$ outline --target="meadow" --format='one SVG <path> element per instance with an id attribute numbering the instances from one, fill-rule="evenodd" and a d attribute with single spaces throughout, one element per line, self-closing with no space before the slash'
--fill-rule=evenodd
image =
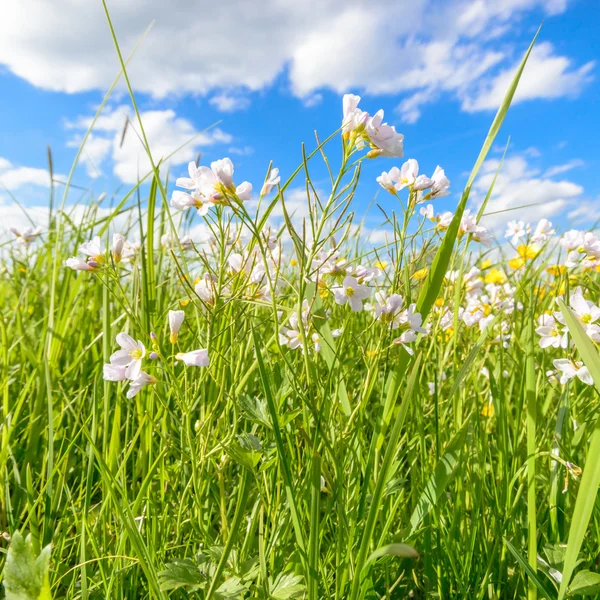
<path id="1" fill-rule="evenodd" d="M 508 213 L 506 236 L 495 237 L 485 228 L 486 198 L 478 208 L 469 204 L 470 187 L 497 137 L 527 59 L 526 55 L 494 120 L 455 211 L 438 214 L 436 200 L 450 194 L 451 184 L 442 168 L 423 175 L 415 158 L 402 158 L 403 137 L 377 113 L 365 113 L 357 95 L 343 97 L 341 123 L 332 124 L 332 134 L 298 149 L 298 170 L 281 176 L 275 163 L 256 176 L 260 185 L 237 181 L 231 160 L 191 163 L 187 172 L 166 172 L 147 146 L 153 170 L 120 197 L 87 199 L 75 210 L 67 197 L 76 162 L 65 187 L 51 190 L 48 228 L 15 231 L 0 249 L 0 396 L 0 516 L 3 589 L 7 600 L 189 598 L 244 599 L 559 598 L 600 595 L 599 544 L 600 424 L 596 421 L 600 382 L 599 240 L 591 231 L 558 231 L 547 219 L 531 225 Z M 359 190 L 376 188 L 392 196 L 396 209 L 384 215 L 388 239 L 378 244 L 366 240 L 353 201 Z M 361 164 L 392 156 L 398 163 L 374 182 L 361 180 Z M 305 187 L 308 218 L 298 219 L 285 205 L 291 185 Z M 331 181 L 325 195 L 312 184 L 314 164 L 325 165 Z M 190 234 L 201 221 L 210 235 L 200 244 Z M 132 103 L 136 106 L 123 57 L 119 54 Z M 142 121 L 131 123 L 145 143 Z"/>

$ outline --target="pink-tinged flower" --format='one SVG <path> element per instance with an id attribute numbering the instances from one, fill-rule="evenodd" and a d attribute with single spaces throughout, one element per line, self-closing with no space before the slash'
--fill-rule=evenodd
<path id="1" fill-rule="evenodd" d="M 192 190 L 198 190 L 200 186 L 200 176 L 201 172 L 199 166 L 198 168 L 195 162 L 190 162 L 188 165 L 189 178 L 178 178 L 176 181 L 176 186 L 181 187 L 185 189 Z"/>
<path id="2" fill-rule="evenodd" d="M 96 271 L 100 265 L 94 262 L 90 263 L 76 257 L 72 257 L 65 260 L 65 265 L 73 270 L 90 271 Z"/>
<path id="3" fill-rule="evenodd" d="M 437 166 L 431 178 L 432 184 L 429 192 L 424 197 L 425 200 L 432 200 L 443 197 L 448 196 L 450 193 L 449 189 L 450 183 L 449 179 L 445 175 L 444 169 L 439 166 Z"/>
<path id="4" fill-rule="evenodd" d="M 544 243 L 550 239 L 554 235 L 555 231 L 552 227 L 552 223 L 548 219 L 542 218 L 538 223 L 534 231 L 532 238 L 532 242 Z"/>
<path id="5" fill-rule="evenodd" d="M 121 349 L 111 355 L 110 360 L 111 364 L 117 366 L 126 367 L 125 374 L 126 378 L 133 380 L 140 374 L 142 361 L 146 354 L 146 350 L 141 341 L 136 341 L 126 333 L 122 332 L 116 336 L 116 340 Z"/>
<path id="6" fill-rule="evenodd" d="M 172 194 L 170 206 L 176 210 L 182 211 L 192 207 L 196 209 L 199 216 L 203 216 L 207 214 L 211 205 L 207 198 L 198 192 L 191 194 L 177 190 L 174 190 Z"/>
<path id="7" fill-rule="evenodd" d="M 273 168 L 269 173 L 267 179 L 263 185 L 260 195 L 264 196 L 270 193 L 272 189 L 280 183 L 279 168 Z"/>
<path id="8" fill-rule="evenodd" d="M 122 381 L 126 379 L 126 367 L 110 364 L 104 364 L 103 369 L 103 379 L 107 381 L 115 382 Z"/>
<path id="9" fill-rule="evenodd" d="M 333 288 L 334 297 L 337 304 L 342 305 L 348 303 L 353 311 L 358 312 L 362 310 L 362 301 L 370 296 L 370 289 L 366 286 L 361 286 L 353 276 L 346 276 L 342 282 L 342 286 Z"/>
<path id="10" fill-rule="evenodd" d="M 394 127 L 382 122 L 384 114 L 383 110 L 379 110 L 376 114 L 367 121 L 366 130 L 370 142 L 378 149 L 375 153 L 376 156 L 396 157 L 401 158 L 403 155 L 403 142 L 404 136 L 396 131 Z"/>
<path id="11" fill-rule="evenodd" d="M 169 311 L 168 316 L 169 325 L 170 331 L 170 343 L 175 344 L 178 339 L 178 335 L 182 325 L 185 318 L 185 314 L 183 310 L 177 310 L 175 311 Z"/>
<path id="12" fill-rule="evenodd" d="M 428 220 L 435 222 L 434 210 L 432 204 L 428 204 L 424 207 L 420 207 L 420 214 Z"/>
<path id="13" fill-rule="evenodd" d="M 92 240 L 84 243 L 80 245 L 79 250 L 82 253 L 97 261 L 95 262 L 101 262 L 104 258 L 104 251 L 101 240 L 99 236 L 95 236 Z"/>
<path id="14" fill-rule="evenodd" d="M 553 347 L 556 348 L 567 348 L 568 333 L 562 330 L 560 326 L 552 315 L 544 314 L 538 318 L 539 325 L 535 330 L 540 337 L 539 344 L 541 348 Z"/>
<path id="15" fill-rule="evenodd" d="M 236 194 L 240 201 L 244 202 L 250 200 L 252 193 L 252 184 L 246 181 L 236 187 Z"/>
<path id="16" fill-rule="evenodd" d="M 234 168 L 232 162 L 229 158 L 223 158 L 211 163 L 211 169 L 214 174 L 222 185 L 229 190 L 235 190 L 233 179 Z"/>
<path id="17" fill-rule="evenodd" d="M 200 349 L 185 353 L 181 353 L 177 354 L 176 358 L 182 361 L 187 366 L 208 367 L 210 363 L 210 357 L 209 359 L 208 349 Z"/>
<path id="18" fill-rule="evenodd" d="M 17 242 L 23 245 L 27 246 L 32 242 L 40 235 L 42 231 L 40 227 L 32 228 L 33 227 L 28 227 L 21 231 L 20 231 L 13 227 L 8 229 L 15 235 Z"/>
<path id="19" fill-rule="evenodd" d="M 113 257 L 116 263 L 121 262 L 122 258 L 123 250 L 127 241 L 125 237 L 118 233 L 114 233 L 113 236 L 112 249 Z"/>
<path id="20" fill-rule="evenodd" d="M 158 380 L 154 377 L 145 372 L 140 371 L 136 378 L 131 381 L 129 388 L 126 395 L 127 398 L 130 399 L 137 395 L 144 387 L 155 384 Z"/>

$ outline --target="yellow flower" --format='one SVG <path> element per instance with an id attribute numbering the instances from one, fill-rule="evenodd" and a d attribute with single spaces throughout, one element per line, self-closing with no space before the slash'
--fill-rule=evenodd
<path id="1" fill-rule="evenodd" d="M 519 256 L 525 260 L 531 260 L 535 258 L 539 253 L 539 249 L 534 245 L 521 244 L 517 248 L 517 252 Z"/>
<path id="2" fill-rule="evenodd" d="M 387 261 L 378 261 L 375 263 L 375 267 L 381 270 L 385 270 L 386 269 L 388 265 Z"/>
<path id="3" fill-rule="evenodd" d="M 185 307 L 189 305 L 190 304 L 190 300 L 188 299 L 183 299 L 179 301 L 180 306 Z"/>
<path id="4" fill-rule="evenodd" d="M 516 270 L 522 268 L 525 263 L 525 259 L 519 256 L 508 261 L 508 265 L 511 269 Z"/>
<path id="5" fill-rule="evenodd" d="M 480 268 L 483 270 L 490 268 L 492 264 L 492 261 L 489 259 L 487 259 L 483 261 Z"/>
<path id="6" fill-rule="evenodd" d="M 435 306 L 439 308 L 440 307 L 442 307 L 444 303 L 444 298 L 442 297 L 438 297 L 435 302 Z"/>
<path id="7" fill-rule="evenodd" d="M 506 282 L 506 277 L 503 271 L 499 270 L 500 269 L 492 268 L 486 275 L 484 279 L 484 283 L 501 284 Z"/>
<path id="8" fill-rule="evenodd" d="M 419 270 L 418 270 L 412 275 L 412 279 L 419 281 L 425 279 L 428 273 L 428 268 L 423 268 Z"/>
<path id="9" fill-rule="evenodd" d="M 298 264 L 296 259 L 293 259 L 293 257 L 290 261 L 290 265 L 292 266 L 296 266 Z"/>
<path id="10" fill-rule="evenodd" d="M 546 268 L 546 272 L 551 275 L 555 277 L 556 277 L 560 275 L 565 271 L 566 267 L 562 265 L 553 265 Z"/>
<path id="11" fill-rule="evenodd" d="M 494 415 L 494 406 L 492 402 L 490 401 L 491 402 L 485 404 L 482 409 L 481 413 L 483 416 L 487 416 L 490 417 Z"/>

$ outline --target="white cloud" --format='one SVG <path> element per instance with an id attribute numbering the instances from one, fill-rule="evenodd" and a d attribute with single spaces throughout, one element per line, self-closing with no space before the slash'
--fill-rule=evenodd
<path id="1" fill-rule="evenodd" d="M 562 213 L 581 197 L 584 191 L 582 186 L 571 181 L 552 179 L 530 165 L 523 155 L 506 158 L 496 181 L 492 195 L 487 205 L 483 224 L 493 229 L 497 229 L 508 221 L 516 218 L 522 220 L 536 222 L 542 217 L 551 218 Z M 473 199 L 478 207 L 492 183 L 500 162 L 498 159 L 488 159 L 482 166 L 480 175 L 475 182 L 473 188 Z"/>
<path id="2" fill-rule="evenodd" d="M 543 177 L 552 177 L 569 171 L 575 168 L 581 167 L 585 164 L 583 160 L 579 159 L 573 159 L 568 162 L 563 164 L 554 166 L 546 170 Z"/>
<path id="3" fill-rule="evenodd" d="M 563 97 L 577 97 L 583 88 L 593 78 L 592 71 L 595 65 L 594 61 L 589 62 L 578 68 L 573 68 L 570 59 L 564 56 L 555 55 L 552 45 L 547 42 L 542 42 L 534 47 L 529 58 L 513 100 L 514 103 L 537 98 L 548 99 Z M 494 77 L 482 83 L 479 90 L 474 97 L 466 97 L 463 103 L 463 109 L 471 112 L 480 110 L 495 109 L 499 107 L 517 68 L 518 63 L 511 68 L 504 70 Z"/>
<path id="4" fill-rule="evenodd" d="M 210 98 L 209 103 L 217 108 L 220 112 L 224 112 L 228 113 L 246 109 L 250 104 L 249 98 L 239 95 L 232 95 L 225 93 L 221 93 Z"/>
<path id="5" fill-rule="evenodd" d="M 410 95 L 398 108 L 408 122 L 418 119 L 422 104 L 433 101 L 443 92 L 456 96 L 469 111 L 495 107 L 510 69 L 494 76 L 493 71 L 503 61 L 514 58 L 514 51 L 504 38 L 527 12 L 538 8 L 550 16 L 565 11 L 568 0 L 368 0 L 264 0 L 257 11 L 255 4 L 242 0 L 223 0 L 218 7 L 208 0 L 179 0 L 165 8 L 164 0 L 121 0 L 110 3 L 111 16 L 123 51 L 127 56 L 152 18 L 157 21 L 130 63 L 129 72 L 134 88 L 158 98 L 171 94 L 209 94 L 216 91 L 210 102 L 224 112 L 245 108 L 247 100 L 241 90 L 256 91 L 270 86 L 283 71 L 288 73 L 291 90 L 310 105 L 319 98 L 319 89 L 328 88 L 340 93 L 352 89 L 377 94 L 406 93 Z M 119 68 L 101 4 L 84 0 L 21 0 L 5 4 L 0 22 L 0 62 L 17 75 L 42 88 L 70 92 L 108 88 Z M 593 63 L 579 67 L 571 65 L 568 57 L 554 56 L 548 43 L 536 52 L 538 69 L 531 69 L 531 83 L 525 82 L 521 98 L 541 96 L 535 91 L 541 85 L 542 97 L 555 97 L 577 93 L 589 78 Z"/>
<path id="6" fill-rule="evenodd" d="M 11 191 L 15 190 L 28 185 L 46 188 L 50 188 L 50 175 L 47 169 L 22 166 L 14 166 L 11 162 L 4 158 L 0 157 L 0 182 L 1 186 Z M 55 179 L 62 180 L 64 176 L 55 174 Z"/>
<path id="7" fill-rule="evenodd" d="M 141 140 L 141 133 L 130 108 L 126 106 L 118 106 L 109 109 L 99 117 L 95 125 L 93 134 L 85 145 L 82 159 L 89 173 L 98 173 L 109 154 L 113 162 L 113 173 L 123 182 L 133 184 L 151 170 L 151 165 Z M 149 110 L 141 113 L 141 119 L 154 162 L 165 161 L 164 166 L 184 164 L 196 158 L 201 149 L 205 146 L 221 143 L 226 144 L 231 143 L 233 137 L 217 127 L 200 133 L 189 120 L 177 116 L 173 110 Z M 75 121 L 67 124 L 67 128 L 78 131 L 68 145 L 78 147 L 81 139 L 80 131 L 88 128 L 92 119 L 87 117 L 81 117 Z"/>

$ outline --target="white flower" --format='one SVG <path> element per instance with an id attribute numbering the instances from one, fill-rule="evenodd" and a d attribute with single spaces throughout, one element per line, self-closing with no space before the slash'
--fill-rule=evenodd
<path id="1" fill-rule="evenodd" d="M 170 341 L 173 345 L 177 342 L 180 329 L 185 318 L 185 314 L 183 310 L 178 310 L 174 311 L 170 310 L 168 314 L 168 318 L 170 330 Z"/>
<path id="2" fill-rule="evenodd" d="M 349 133 L 358 129 L 364 127 L 369 117 L 368 113 L 357 108 L 360 101 L 360 96 L 349 94 L 343 96 L 343 114 L 342 129 L 344 133 Z"/>
<path id="3" fill-rule="evenodd" d="M 576 230 L 568 230 L 564 235 L 558 242 L 568 251 L 576 250 L 583 244 L 584 240 L 583 232 Z"/>
<path id="4" fill-rule="evenodd" d="M 167 232 L 161 236 L 161 244 L 165 249 L 178 248 L 180 244 L 183 250 L 188 250 L 194 246 L 190 237 L 186 235 L 179 238 L 171 233 Z"/>
<path id="5" fill-rule="evenodd" d="M 433 222 L 435 221 L 434 213 L 434 209 L 432 204 L 428 204 L 424 207 L 421 207 L 419 213 L 427 219 Z"/>
<path id="6" fill-rule="evenodd" d="M 555 232 L 552 228 L 552 223 L 548 219 L 542 218 L 538 223 L 531 238 L 532 242 L 544 243 L 550 239 Z"/>
<path id="7" fill-rule="evenodd" d="M 134 379 L 140 374 L 142 361 L 146 354 L 146 350 L 141 341 L 136 341 L 126 333 L 122 332 L 116 336 L 116 341 L 122 349 L 112 354 L 110 360 L 111 364 L 117 366 L 126 367 L 125 374 L 127 379 Z"/>
<path id="8" fill-rule="evenodd" d="M 315 352 L 320 352 L 321 346 L 320 339 L 319 335 L 316 332 L 312 334 L 311 338 L 314 344 L 314 348 Z"/>
<path id="9" fill-rule="evenodd" d="M 541 348 L 553 347 L 556 348 L 566 348 L 568 336 L 567 332 L 562 332 L 553 315 L 543 314 L 538 319 L 539 326 L 535 330 L 537 334 L 541 336 L 539 343 Z"/>
<path id="10" fill-rule="evenodd" d="M 397 157 L 401 158 L 403 155 L 403 142 L 404 136 L 396 131 L 394 127 L 382 122 L 384 114 L 383 110 L 379 110 L 376 114 L 367 121 L 366 127 L 366 131 L 371 143 L 379 149 L 376 155 L 391 157 Z"/>
<path id="11" fill-rule="evenodd" d="M 399 185 L 398 190 L 408 187 L 413 185 L 418 175 L 419 166 L 417 160 L 413 159 L 408 159 L 402 166 L 400 172 Z"/>
<path id="12" fill-rule="evenodd" d="M 338 329 L 334 329 L 331 331 L 333 339 L 341 337 L 342 333 L 343 333 L 343 329 L 339 328 Z"/>
<path id="13" fill-rule="evenodd" d="M 127 392 L 126 397 L 130 399 L 137 395 L 145 386 L 150 385 L 157 383 L 157 379 L 151 375 L 148 374 L 142 371 L 140 371 L 136 377 L 131 383 Z"/>
<path id="14" fill-rule="evenodd" d="M 98 269 L 98 264 L 92 262 L 91 264 L 76 257 L 73 257 L 66 259 L 65 264 L 68 268 L 69 267 L 74 270 L 90 271 L 94 271 Z"/>
<path id="15" fill-rule="evenodd" d="M 232 162 L 229 158 L 224 158 L 219 160 L 218 160 L 211 163 L 211 170 L 222 185 L 231 190 L 235 189 L 233 178 L 234 168 Z"/>
<path id="16" fill-rule="evenodd" d="M 210 275 L 207 274 L 199 280 L 195 285 L 195 292 L 205 303 L 210 304 L 214 304 L 216 297 L 216 295 L 214 283 Z"/>
<path id="17" fill-rule="evenodd" d="M 113 234 L 112 249 L 113 256 L 116 263 L 121 262 L 123 250 L 127 239 L 118 233 Z"/>
<path id="18" fill-rule="evenodd" d="M 270 172 L 267 179 L 263 185 L 260 195 L 264 196 L 270 193 L 272 189 L 280 183 L 279 168 L 273 168 Z"/>
<path id="19" fill-rule="evenodd" d="M 349 303 L 352 310 L 358 312 L 362 310 L 362 303 L 370 294 L 370 289 L 366 286 L 361 286 L 353 276 L 346 276 L 342 282 L 342 286 L 333 288 L 334 297 L 337 304 L 342 305 Z"/>
<path id="20" fill-rule="evenodd" d="M 101 240 L 99 236 L 95 236 L 92 240 L 84 243 L 80 245 L 79 250 L 81 253 L 85 254 L 91 258 L 94 259 L 104 258 L 104 251 Z M 96 262 L 100 262 L 99 260 Z"/>
<path id="21" fill-rule="evenodd" d="M 185 189 L 192 190 L 199 190 L 201 183 L 201 170 L 197 166 L 195 162 L 190 162 L 188 165 L 189 178 L 178 178 L 176 181 L 176 186 L 181 187 Z"/>
<path id="22" fill-rule="evenodd" d="M 246 181 L 236 187 L 236 194 L 242 202 L 248 201 L 251 197 L 252 191 L 252 184 Z"/>
<path id="23" fill-rule="evenodd" d="M 122 381 L 126 379 L 126 367 L 110 364 L 104 364 L 103 369 L 103 380 L 115 382 Z"/>
<path id="24" fill-rule="evenodd" d="M 388 172 L 383 172 L 376 180 L 385 190 L 395 195 L 398 190 L 402 188 L 399 187 L 400 174 L 400 170 L 395 166 Z"/>
<path id="25" fill-rule="evenodd" d="M 177 354 L 176 358 L 182 361 L 187 366 L 209 367 L 210 361 L 210 357 L 209 359 L 208 349 L 198 349 L 190 352 Z"/>
<path id="26" fill-rule="evenodd" d="M 527 225 L 522 221 L 518 221 L 514 220 L 508 222 L 507 227 L 505 234 L 505 238 L 511 238 L 511 243 L 516 244 L 520 238 L 526 236 L 530 231 L 530 226 L 528 223 Z"/>
<path id="27" fill-rule="evenodd" d="M 431 178 L 432 184 L 431 188 L 428 194 L 425 195 L 424 200 L 432 200 L 443 197 L 448 196 L 450 193 L 449 189 L 450 183 L 449 179 L 445 175 L 444 169 L 439 166 L 437 166 Z"/>
<path id="28" fill-rule="evenodd" d="M 376 294 L 375 318 L 380 321 L 389 325 L 390 328 L 395 329 L 399 327 L 400 323 L 399 319 L 403 304 L 403 297 L 397 294 L 393 294 L 388 297 L 385 292 L 379 290 Z"/>
<path id="29" fill-rule="evenodd" d="M 557 359 L 552 362 L 555 368 L 562 373 L 560 380 L 560 384 L 564 384 L 574 377 L 579 378 L 584 383 L 588 385 L 593 385 L 594 383 L 589 371 L 583 364 L 582 362 L 576 362 L 569 359 Z"/>
<path id="30" fill-rule="evenodd" d="M 211 205 L 207 198 L 199 193 L 195 192 L 192 195 L 175 189 L 172 194 L 170 206 L 176 210 L 181 211 L 185 210 L 191 207 L 196 208 L 199 216 L 203 216 L 207 214 Z"/>
<path id="31" fill-rule="evenodd" d="M 570 296 L 570 305 L 580 322 L 584 325 L 589 325 L 596 322 L 600 317 L 600 308 L 592 302 L 585 300 L 581 292 L 577 292 Z"/>
<path id="32" fill-rule="evenodd" d="M 36 228 L 28 227 L 21 231 L 20 231 L 13 227 L 8 229 L 16 236 L 16 241 L 23 245 L 27 246 L 37 238 L 41 233 L 41 228 L 39 227 Z"/>

